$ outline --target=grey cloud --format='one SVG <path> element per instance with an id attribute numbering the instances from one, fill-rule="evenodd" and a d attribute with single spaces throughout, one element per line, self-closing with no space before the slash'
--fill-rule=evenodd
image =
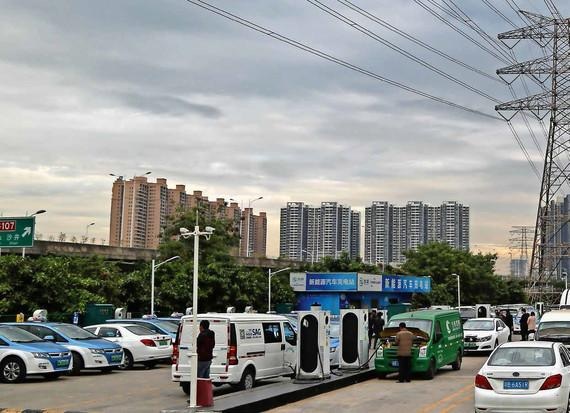
<path id="1" fill-rule="evenodd" d="M 190 114 L 196 114 L 208 118 L 218 118 L 222 116 L 222 111 L 213 106 L 209 105 L 193 103 L 177 97 L 162 95 L 142 95 L 131 93 L 119 94 L 119 98 L 132 108 L 146 112 L 159 115 L 182 116 Z"/>

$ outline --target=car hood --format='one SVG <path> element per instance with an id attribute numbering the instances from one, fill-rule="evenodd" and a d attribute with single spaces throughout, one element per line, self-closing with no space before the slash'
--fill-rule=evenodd
<path id="1" fill-rule="evenodd" d="M 34 343 L 13 343 L 15 344 L 14 348 L 25 351 L 36 352 L 62 352 L 69 351 L 64 347 L 55 343 L 47 342 L 36 342 Z"/>
<path id="2" fill-rule="evenodd" d="M 483 337 L 487 336 L 492 335 L 494 334 L 494 330 L 464 330 L 464 337 L 470 336 Z"/>

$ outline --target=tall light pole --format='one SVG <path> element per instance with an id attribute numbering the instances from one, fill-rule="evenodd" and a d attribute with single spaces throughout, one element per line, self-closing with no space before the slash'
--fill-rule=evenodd
<path id="1" fill-rule="evenodd" d="M 259 200 L 263 199 L 263 196 L 260 196 L 254 199 L 250 199 L 248 203 L 247 225 L 247 240 L 246 257 L 250 257 L 250 249 L 251 229 L 252 225 L 251 224 L 251 220 L 252 212 L 251 207 L 252 203 L 253 203 Z"/>
<path id="2" fill-rule="evenodd" d="M 314 263 L 314 257 L 313 253 L 306 250 L 302 250 L 302 252 L 304 252 L 309 255 L 311 256 L 311 265 L 315 264 Z"/>
<path id="3" fill-rule="evenodd" d="M 154 307 L 155 285 L 155 270 L 161 266 L 162 265 L 175 260 L 180 259 L 180 256 L 174 256 L 170 258 L 157 264 L 155 264 L 155 259 L 152 259 L 151 266 L 152 264 L 151 277 L 151 295 L 150 316 L 154 315 Z"/>
<path id="4" fill-rule="evenodd" d="M 42 214 L 48 211 L 41 209 L 30 215 L 29 216 L 32 217 L 36 216 L 37 215 Z M 25 258 L 25 253 L 26 249 L 24 246 L 22 249 L 22 258 Z M 26 212 L 26 216 L 28 216 L 28 214 L 27 210 Z"/>
<path id="5" fill-rule="evenodd" d="M 89 237 L 88 236 L 89 227 L 94 226 L 95 224 L 95 222 L 92 222 L 87 225 L 86 224 L 85 238 Z"/>
<path id="6" fill-rule="evenodd" d="M 198 305 L 198 262 L 199 256 L 198 252 L 199 246 L 199 237 L 204 236 L 208 240 L 214 232 L 214 228 L 207 226 L 204 231 L 200 231 L 198 224 L 198 215 L 196 215 L 196 223 L 194 231 L 190 232 L 187 228 L 180 228 L 180 233 L 183 239 L 187 239 L 192 236 L 194 237 L 194 252 L 193 275 L 193 312 L 192 310 L 193 322 L 191 348 L 190 357 L 191 367 L 190 398 L 190 409 L 196 409 L 197 373 L 198 362 L 197 357 L 197 335 L 198 327 L 197 323 Z"/>
<path id="7" fill-rule="evenodd" d="M 288 267 L 274 272 L 272 272 L 271 268 L 269 268 L 268 273 L 268 313 L 272 312 L 271 311 L 271 278 L 279 273 L 290 269 L 290 267 Z"/>
<path id="8" fill-rule="evenodd" d="M 456 277 L 457 279 L 457 294 L 458 306 L 458 310 L 460 310 L 461 303 L 460 286 L 460 277 L 458 274 L 454 273 L 451 274 L 451 275 Z"/>

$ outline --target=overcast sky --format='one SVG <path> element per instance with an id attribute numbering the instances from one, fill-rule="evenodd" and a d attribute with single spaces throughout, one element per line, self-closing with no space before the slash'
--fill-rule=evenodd
<path id="1" fill-rule="evenodd" d="M 45 209 L 49 212 L 37 218 L 37 231 L 46 236 L 61 232 L 81 236 L 89 222 L 97 223 L 88 232 L 99 239 L 108 239 L 112 173 L 129 176 L 150 170 L 152 179 L 166 177 L 170 187 L 184 183 L 189 191 L 201 190 L 211 198 L 226 197 L 244 201 L 263 196 L 254 209 L 269 212 L 269 255 L 278 255 L 279 209 L 289 201 L 307 202 L 338 201 L 360 210 L 378 199 L 404 205 L 410 199 L 436 204 L 453 199 L 471 206 L 471 246 L 503 252 L 511 225 L 534 225 L 540 184 L 505 123 L 442 105 L 326 61 L 220 17 L 182 0 L 61 1 L 3 0 L 0 16 L 0 133 L 2 145 L 0 198 L 4 217 Z M 302 0 L 212 0 L 215 5 L 272 30 L 378 74 L 445 99 L 493 115 L 495 103 L 429 71 Z M 410 0 L 353 0 L 360 7 L 466 63 L 491 74 L 505 64 L 457 34 Z M 445 60 L 405 40 L 332 0 L 321 0 L 358 23 L 466 83 L 504 102 L 512 99 L 507 87 Z M 492 36 L 513 28 L 481 1 L 459 2 L 467 14 Z M 543 158 L 520 119 L 514 123 L 539 170 Z M 524 41 L 515 50 L 520 60 L 541 56 L 539 49 Z M 519 7 L 546 13 L 542 1 L 517 0 Z M 523 24 L 505 2 L 491 1 L 516 24 Z M 536 121 L 532 121 L 543 149 L 545 139 Z M 559 2 L 562 13 L 568 16 L 570 7 Z"/>

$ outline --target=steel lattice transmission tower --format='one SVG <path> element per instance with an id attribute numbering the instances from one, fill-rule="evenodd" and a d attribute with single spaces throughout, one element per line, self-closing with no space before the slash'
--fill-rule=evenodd
<path id="1" fill-rule="evenodd" d="M 570 245 L 566 246 L 554 242 L 557 217 L 553 207 L 556 197 L 563 195 L 561 189 L 570 182 L 570 20 L 559 17 L 547 17 L 528 12 L 521 11 L 531 24 L 528 26 L 503 33 L 498 36 L 510 49 L 524 39 L 531 39 L 543 48 L 544 57 L 534 60 L 519 63 L 497 70 L 497 74 L 504 79 L 506 75 L 516 75 L 511 83 L 521 75 L 531 76 L 533 80 L 541 86 L 544 92 L 498 105 L 494 108 L 509 122 L 520 111 L 529 111 L 541 121 L 550 113 L 550 119 L 536 222 L 529 278 L 529 293 L 533 299 L 541 298 L 549 284 L 550 277 L 558 271 L 561 258 L 568 255 Z M 501 112 L 511 112 L 507 117 Z M 508 45 L 509 41 L 515 44 Z"/>

